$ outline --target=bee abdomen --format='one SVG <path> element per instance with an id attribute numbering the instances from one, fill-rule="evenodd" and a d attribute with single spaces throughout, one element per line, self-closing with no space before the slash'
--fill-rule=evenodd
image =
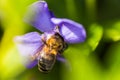
<path id="1" fill-rule="evenodd" d="M 56 55 L 54 54 L 42 54 L 44 55 L 40 56 L 40 58 L 38 62 L 38 69 L 43 72 L 49 72 L 52 68 L 56 60 Z"/>

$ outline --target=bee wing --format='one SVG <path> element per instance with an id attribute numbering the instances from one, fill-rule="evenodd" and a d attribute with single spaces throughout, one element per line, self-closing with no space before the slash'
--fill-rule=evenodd
<path id="1" fill-rule="evenodd" d="M 19 52 L 22 59 L 23 64 L 27 67 L 30 68 L 34 67 L 37 63 L 37 58 L 36 54 L 38 53 L 38 50 L 39 52 L 42 47 L 43 43 L 41 39 L 41 35 L 39 33 L 35 32 L 31 32 L 31 33 L 26 34 L 22 36 L 19 36 L 15 37 L 14 41 L 16 42 L 16 46 L 17 46 Z"/>

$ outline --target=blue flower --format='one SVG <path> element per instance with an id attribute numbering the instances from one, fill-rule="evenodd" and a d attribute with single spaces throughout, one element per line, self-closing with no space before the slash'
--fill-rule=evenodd
<path id="1" fill-rule="evenodd" d="M 21 55 L 22 55 L 24 64 L 29 68 L 31 68 L 35 66 L 38 62 L 38 55 L 37 53 L 41 51 L 44 45 L 46 45 L 45 43 L 49 38 L 50 40 L 51 36 L 55 35 L 57 33 L 63 38 L 65 43 L 69 44 L 78 43 L 85 41 L 86 36 L 86 32 L 82 25 L 78 23 L 68 19 L 62 18 L 56 18 L 52 12 L 48 9 L 48 6 L 46 2 L 44 1 L 38 1 L 34 3 L 30 6 L 29 12 L 26 18 L 25 17 L 25 21 L 33 26 L 42 32 L 44 33 L 42 34 L 41 34 L 37 32 L 31 32 L 26 34 L 22 36 L 19 36 L 15 37 L 15 42 L 17 43 L 17 47 Z M 59 59 L 59 58 L 60 57 L 56 58 Z M 57 55 L 59 56 L 58 53 Z"/>

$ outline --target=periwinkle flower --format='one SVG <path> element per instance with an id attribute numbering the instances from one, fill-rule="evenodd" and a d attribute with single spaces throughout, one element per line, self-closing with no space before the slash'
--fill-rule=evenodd
<path id="1" fill-rule="evenodd" d="M 59 59 L 60 60 L 62 53 L 63 52 L 67 42 L 67 44 L 79 43 L 85 41 L 86 35 L 85 29 L 84 29 L 82 25 L 71 20 L 63 18 L 56 18 L 53 14 L 48 8 L 48 6 L 46 2 L 44 1 L 38 1 L 34 3 L 30 6 L 29 14 L 27 15 L 32 15 L 25 19 L 27 23 L 31 24 L 33 26 L 42 32 L 44 33 L 42 34 L 37 33 L 39 32 L 31 32 L 26 34 L 22 36 L 17 36 L 15 39 L 16 44 L 17 42 L 17 47 L 21 55 L 22 55 L 24 64 L 29 68 L 31 68 L 35 66 L 38 62 L 38 67 L 40 67 L 40 70 L 44 71 L 48 71 L 51 70 L 53 65 L 54 65 L 55 59 Z"/>

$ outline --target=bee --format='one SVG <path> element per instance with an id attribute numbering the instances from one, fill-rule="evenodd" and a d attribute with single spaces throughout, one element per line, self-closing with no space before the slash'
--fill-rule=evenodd
<path id="1" fill-rule="evenodd" d="M 52 36 L 51 35 L 49 39 L 45 41 L 44 38 L 42 40 L 44 44 L 44 45 L 41 50 L 42 51 L 39 51 L 38 55 L 39 53 L 38 58 L 38 68 L 41 72 L 45 72 L 46 73 L 50 71 L 51 71 L 51 68 L 52 70 L 54 63 L 55 65 L 57 55 L 60 54 L 64 53 L 63 52 L 67 47 L 67 45 L 64 40 L 62 36 L 57 32 L 53 35 Z"/>

